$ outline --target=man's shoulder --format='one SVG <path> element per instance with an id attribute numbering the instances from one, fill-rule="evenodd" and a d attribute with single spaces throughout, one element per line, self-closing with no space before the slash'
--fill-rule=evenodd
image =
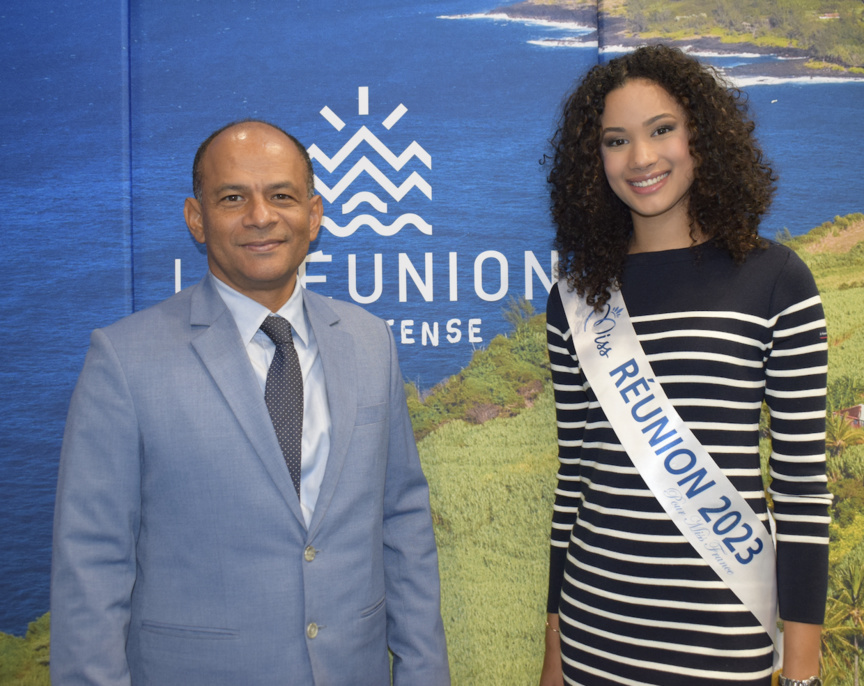
<path id="1" fill-rule="evenodd" d="M 188 327 L 190 319 L 190 301 L 201 286 L 200 282 L 179 292 L 164 300 L 128 315 L 101 329 L 110 338 L 134 338 L 144 336 L 151 339 L 178 326 Z"/>

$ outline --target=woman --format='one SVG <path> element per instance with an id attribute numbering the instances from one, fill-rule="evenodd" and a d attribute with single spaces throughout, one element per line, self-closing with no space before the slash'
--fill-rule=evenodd
<path id="1" fill-rule="evenodd" d="M 547 311 L 549 352 L 555 389 L 560 466 L 553 518 L 546 645 L 541 685 L 655 684 L 659 686 L 706 684 L 771 684 L 773 618 L 741 597 L 773 598 L 774 563 L 758 448 L 760 411 L 764 399 L 772 413 L 771 495 L 777 526 L 776 582 L 785 653 L 782 683 L 818 684 L 820 631 L 827 587 L 828 504 L 824 458 L 824 419 L 827 348 L 822 307 L 810 272 L 790 249 L 758 238 L 758 223 L 771 201 L 775 178 L 756 141 L 740 93 L 728 89 L 711 69 L 675 49 L 654 45 L 593 68 L 567 101 L 556 137 L 550 178 L 561 282 L 551 291 Z M 605 377 L 575 351 L 603 351 L 607 329 L 629 319 L 647 371 L 641 401 L 658 382 L 669 401 L 653 409 L 603 409 L 596 396 L 633 400 L 640 392 L 623 363 Z M 634 423 L 677 414 L 699 449 L 669 449 L 677 437 L 651 454 L 623 448 L 621 435 L 660 441 L 660 424 Z M 710 495 L 717 504 L 678 520 L 675 508 Z M 658 466 L 672 489 L 652 484 L 651 467 Z M 589 313 L 584 325 L 570 325 L 579 302 Z M 727 579 L 741 569 L 750 582 L 746 590 Z M 718 474 L 693 468 L 698 452 Z M 741 501 L 740 513 L 726 502 Z"/>

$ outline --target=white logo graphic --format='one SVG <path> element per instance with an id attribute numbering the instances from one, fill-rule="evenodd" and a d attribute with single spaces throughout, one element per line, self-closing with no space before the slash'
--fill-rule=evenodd
<path id="1" fill-rule="evenodd" d="M 364 172 L 398 203 L 415 188 L 431 200 L 432 192 L 430 184 L 416 171 L 399 183 L 393 181 L 364 154 L 331 188 L 315 175 L 315 190 L 334 207 L 337 200 Z M 331 174 L 365 141 L 394 171 L 399 172 L 409 160 L 415 157 L 431 170 L 431 157 L 415 140 L 399 155 L 395 154 L 372 132 L 363 124 L 334 156 L 328 157 L 315 143 L 308 148 L 309 155 Z M 341 238 L 351 236 L 362 226 L 369 226 L 380 236 L 393 236 L 410 223 L 427 235 L 432 235 L 432 226 L 416 213 L 406 213 L 397 217 L 389 224 L 384 223 L 377 217 L 367 213 L 354 215 L 342 226 L 328 216 L 324 217 L 322 224 L 331 234 Z M 342 215 L 349 215 L 363 205 L 383 215 L 388 214 L 388 204 L 373 192 L 365 190 L 355 193 L 342 203 Z M 402 103 L 381 122 L 388 131 L 400 120 L 408 110 Z M 340 133 L 346 124 L 326 105 L 319 113 Z M 368 87 L 359 87 L 358 92 L 358 115 L 368 116 Z"/>

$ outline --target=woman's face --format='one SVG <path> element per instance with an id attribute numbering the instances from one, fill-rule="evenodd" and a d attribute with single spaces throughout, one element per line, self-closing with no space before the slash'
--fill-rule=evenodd
<path id="1" fill-rule="evenodd" d="M 687 195 L 693 181 L 695 165 L 690 153 L 687 115 L 674 98 L 662 87 L 655 82 L 643 79 L 633 79 L 607 94 L 602 119 L 601 155 L 607 180 L 616 195 L 630 208 L 636 231 L 642 226 L 672 223 L 681 223 L 683 230 L 689 233 L 689 219 L 687 215 Z"/>

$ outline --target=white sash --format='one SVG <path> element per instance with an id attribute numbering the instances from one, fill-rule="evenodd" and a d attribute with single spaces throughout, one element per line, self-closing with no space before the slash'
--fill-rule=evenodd
<path id="1" fill-rule="evenodd" d="M 558 284 L 580 365 L 623 447 L 650 489 L 681 532 L 757 619 L 773 640 L 776 632 L 777 602 L 774 547 L 771 536 L 755 513 L 681 419 L 654 376 L 649 362 L 638 340 L 620 291 L 614 290 L 602 313 L 597 313 L 562 280 Z"/>

